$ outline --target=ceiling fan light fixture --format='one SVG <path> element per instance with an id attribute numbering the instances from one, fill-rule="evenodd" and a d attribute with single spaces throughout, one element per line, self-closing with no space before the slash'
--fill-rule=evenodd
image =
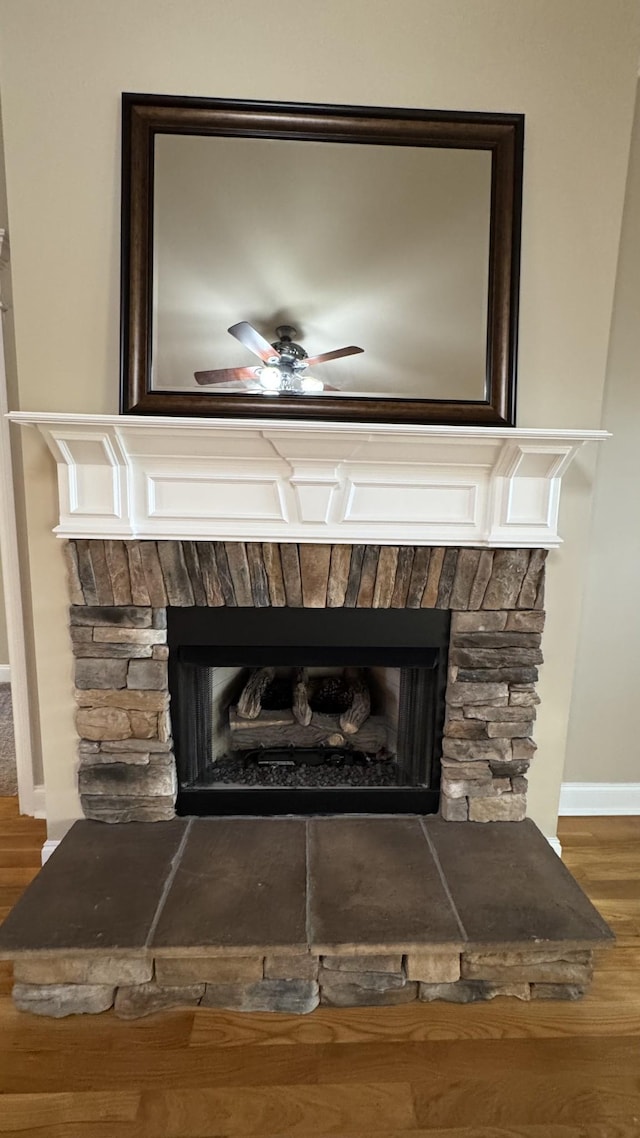
<path id="1" fill-rule="evenodd" d="M 265 390 L 271 391 L 280 390 L 282 379 L 282 374 L 279 368 L 275 366 L 270 365 L 265 367 L 260 368 L 258 372 L 258 377 L 260 384 Z"/>
<path id="2" fill-rule="evenodd" d="M 316 393 L 324 390 L 324 385 L 322 381 L 311 376 L 303 376 L 299 382 L 303 392 L 308 393 Z"/>

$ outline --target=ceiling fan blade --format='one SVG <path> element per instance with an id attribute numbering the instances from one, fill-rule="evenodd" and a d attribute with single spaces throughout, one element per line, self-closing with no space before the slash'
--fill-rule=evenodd
<path id="1" fill-rule="evenodd" d="M 236 382 L 246 380 L 255 379 L 259 369 L 256 367 L 240 367 L 232 369 L 220 369 L 205 371 L 199 371 L 194 374 L 196 382 L 201 385 L 215 385 Z"/>
<path id="2" fill-rule="evenodd" d="M 279 358 L 279 353 L 252 325 L 245 321 L 243 321 L 228 328 L 228 332 L 241 342 L 245 346 L 262 360 L 266 362 L 274 358 Z"/>
<path id="3" fill-rule="evenodd" d="M 364 349 L 353 345 L 311 357 L 307 357 L 304 361 L 305 366 L 312 366 L 332 360 L 364 352 Z"/>

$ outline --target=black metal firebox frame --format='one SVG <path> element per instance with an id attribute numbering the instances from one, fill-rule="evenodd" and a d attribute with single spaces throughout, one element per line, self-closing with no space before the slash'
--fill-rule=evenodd
<path id="1" fill-rule="evenodd" d="M 439 803 L 441 743 L 444 720 L 450 613 L 438 610 L 402 610 L 254 608 L 174 608 L 168 608 L 169 684 L 173 730 L 179 786 L 176 810 L 179 815 L 228 815 L 436 813 Z M 393 787 L 229 788 L 219 784 L 206 789 L 181 786 L 192 768 L 194 748 L 198 748 L 198 718 L 194 713 L 184 662 L 213 666 L 257 667 L 269 664 L 309 666 L 327 664 L 420 668 L 433 659 L 436 650 L 433 720 L 424 758 L 425 776 L 422 785 Z"/>

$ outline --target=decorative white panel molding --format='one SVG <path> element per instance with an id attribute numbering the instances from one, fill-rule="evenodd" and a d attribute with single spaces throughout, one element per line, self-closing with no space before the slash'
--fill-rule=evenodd
<path id="1" fill-rule="evenodd" d="M 426 478 L 421 472 L 416 472 L 415 479 L 397 478 L 389 473 L 385 482 L 384 472 L 378 471 L 370 475 L 353 473 L 349 481 L 349 491 L 343 521 L 363 524 L 369 526 L 377 524 L 382 520 L 395 516 L 398 522 L 407 525 L 426 525 L 446 528 L 466 526 L 477 528 L 477 485 L 466 482 L 455 483 L 435 482 L 433 474 Z"/>
<path id="2" fill-rule="evenodd" d="M 126 501 L 123 493 L 125 488 L 122 470 L 126 463 L 126 456 L 118 445 L 118 440 L 97 432 L 78 433 L 74 436 L 66 439 L 61 437 L 56 440 L 63 461 L 66 465 L 67 492 L 70 515 L 95 515 L 97 504 L 104 503 L 104 515 L 117 523 L 126 514 Z M 58 463 L 59 472 L 64 471 L 64 465 Z"/>
<path id="3" fill-rule="evenodd" d="M 55 531 L 61 537 L 200 539 L 332 542 L 363 542 L 505 547 L 556 547 L 560 542 L 557 525 L 561 478 L 578 449 L 587 442 L 608 438 L 605 431 L 572 431 L 286 422 L 275 425 L 272 421 L 73 415 L 19 412 L 8 416 L 16 423 L 40 429 L 59 467 L 60 522 Z"/>

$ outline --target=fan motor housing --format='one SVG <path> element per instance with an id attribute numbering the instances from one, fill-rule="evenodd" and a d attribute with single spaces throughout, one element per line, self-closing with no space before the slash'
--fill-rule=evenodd
<path id="1" fill-rule="evenodd" d="M 308 353 L 298 344 L 294 340 L 298 330 L 292 326 L 284 325 L 276 328 L 276 334 L 278 338 L 272 345 L 279 352 L 284 363 L 288 362 L 301 361 L 307 358 Z"/>

